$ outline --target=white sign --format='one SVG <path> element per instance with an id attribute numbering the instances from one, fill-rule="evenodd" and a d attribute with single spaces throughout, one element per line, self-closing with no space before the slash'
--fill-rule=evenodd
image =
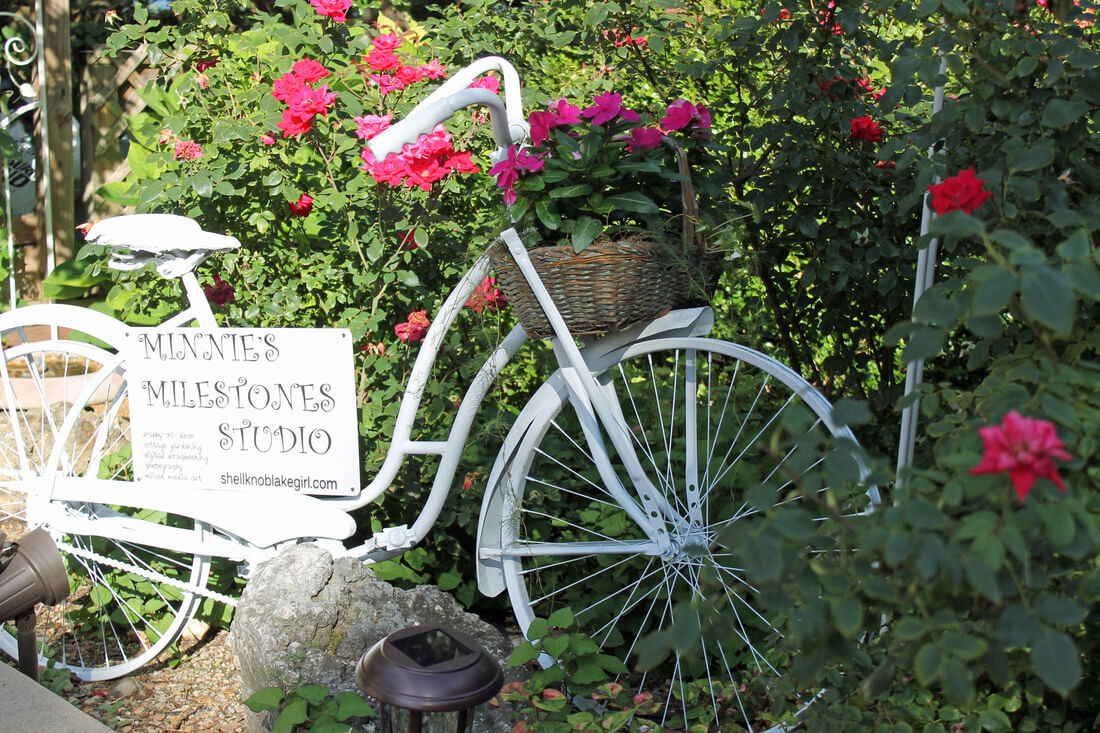
<path id="1" fill-rule="evenodd" d="M 173 329 L 133 328 L 128 331 L 127 381 L 136 478 L 174 480 L 214 489 L 269 489 L 333 496 L 357 495 L 361 487 L 351 334 L 345 329 Z"/>

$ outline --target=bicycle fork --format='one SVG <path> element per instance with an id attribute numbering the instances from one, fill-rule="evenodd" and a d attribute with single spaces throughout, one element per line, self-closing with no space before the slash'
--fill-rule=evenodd
<path id="1" fill-rule="evenodd" d="M 664 556 L 674 550 L 666 523 L 675 523 L 681 519 L 660 490 L 649 479 L 634 448 L 621 408 L 612 388 L 601 384 L 597 376 L 588 367 L 568 328 L 533 266 L 524 245 L 514 229 L 508 229 L 500 235 L 544 312 L 555 335 L 552 344 L 569 392 L 569 401 L 575 410 L 596 467 L 608 492 L 656 545 L 656 554 Z M 610 441 L 634 488 L 633 493 L 624 486 L 613 466 L 604 440 L 605 436 Z"/>

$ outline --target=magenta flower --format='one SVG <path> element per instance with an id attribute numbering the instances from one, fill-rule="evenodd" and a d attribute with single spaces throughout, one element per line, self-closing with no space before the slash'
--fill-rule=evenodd
<path id="1" fill-rule="evenodd" d="M 646 149 L 653 149 L 660 145 L 663 138 L 661 131 L 655 128 L 647 127 L 643 128 L 636 128 L 630 131 L 630 139 L 628 144 L 631 148 Z"/>
<path id="2" fill-rule="evenodd" d="M 553 112 L 545 111 L 536 111 L 529 114 L 528 122 L 530 126 L 532 143 L 537 146 L 542 144 L 549 136 L 549 131 L 559 125 L 559 117 Z"/>
<path id="3" fill-rule="evenodd" d="M 581 112 L 580 108 L 570 104 L 563 98 L 550 103 L 549 107 L 558 117 L 557 125 L 581 124 Z"/>
<path id="4" fill-rule="evenodd" d="M 520 171 L 536 172 L 545 166 L 542 160 L 529 154 L 525 150 L 519 149 L 515 144 L 508 148 L 505 158 L 489 169 L 488 173 L 497 177 L 497 184 L 499 188 L 504 189 L 504 202 L 508 205 L 514 204 L 516 200 L 514 185 L 518 180 Z"/>
<path id="5" fill-rule="evenodd" d="M 585 109 L 581 114 L 585 117 L 590 118 L 593 125 L 601 125 L 616 118 L 622 108 L 622 96 L 617 93 L 608 93 L 594 97 L 595 104 L 591 107 Z"/>
<path id="6" fill-rule="evenodd" d="M 272 96 L 278 100 L 285 102 L 303 89 L 307 88 L 304 80 L 293 72 L 289 72 L 275 81 L 273 87 Z"/>
<path id="7" fill-rule="evenodd" d="M 968 472 L 972 475 L 1008 472 L 1020 503 L 1023 502 L 1038 478 L 1047 478 L 1061 491 L 1065 491 L 1064 483 L 1054 468 L 1053 459 L 1070 460 L 1071 456 L 1064 450 L 1064 445 L 1057 435 L 1053 424 L 1046 420 L 1023 417 L 1017 411 L 1013 410 L 1005 415 L 1001 425 L 983 427 L 978 430 L 984 445 L 984 454 L 980 463 Z"/>
<path id="8" fill-rule="evenodd" d="M 668 131 L 673 131 L 682 129 L 686 127 L 691 123 L 695 116 L 696 109 L 694 105 L 686 100 L 681 98 L 676 100 L 667 107 L 665 116 L 661 121 L 660 126 Z"/>
<path id="9" fill-rule="evenodd" d="M 267 146 L 271 146 L 276 144 L 276 138 L 268 134 L 263 134 L 260 138 L 261 143 Z"/>

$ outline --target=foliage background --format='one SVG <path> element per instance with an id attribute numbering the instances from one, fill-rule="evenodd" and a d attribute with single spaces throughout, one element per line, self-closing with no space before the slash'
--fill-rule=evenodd
<path id="1" fill-rule="evenodd" d="M 1100 87 L 1091 2 L 1002 3 L 991 0 L 804 2 L 548 0 L 536 3 L 474 2 L 408 8 L 424 55 L 454 66 L 490 52 L 505 55 L 520 68 L 527 101 L 616 90 L 637 106 L 684 97 L 709 106 L 738 214 L 727 223 L 740 248 L 716 297 L 717 335 L 752 345 L 790 364 L 833 398 L 850 397 L 843 414 L 877 459 L 879 482 L 890 484 L 904 362 L 932 357 L 921 391 L 921 431 L 915 467 L 889 494 L 889 506 L 837 536 L 811 538 L 809 518 L 790 508 L 769 511 L 755 524 L 739 523 L 724 542 L 749 551 L 748 574 L 786 624 L 784 642 L 797 651 L 794 682 L 827 690 L 816 725 L 823 729 L 942 730 L 964 721 L 973 730 L 1083 730 L 1094 726 L 1100 705 L 1084 680 L 1093 680 L 1100 571 L 1097 567 L 1097 347 L 1098 108 Z M 162 49 L 166 73 L 148 93 L 154 112 L 133 122 L 132 177 L 110 193 L 142 209 L 196 215 L 207 228 L 239 236 L 246 248 L 212 266 L 237 288 L 238 300 L 223 312 L 234 325 L 346 325 L 364 343 L 385 343 L 387 356 L 361 353 L 362 425 L 368 472 L 380 457 L 409 354 L 391 330 L 409 311 L 435 308 L 441 289 L 500 221 L 494 193 L 484 178 L 451 179 L 432 197 L 396 195 L 359 177 L 350 116 L 377 109 L 382 101 L 334 82 L 342 101 L 325 148 L 258 142 L 279 118 L 268 84 L 304 54 L 320 54 L 347 67 L 363 49 L 365 25 L 326 29 L 306 2 L 281 0 L 265 13 L 179 1 L 175 20 L 161 25 L 140 17 L 110 41 L 120 48 L 143 39 Z M 1007 478 L 966 474 L 981 458 L 977 427 L 995 423 L 1010 409 L 1053 421 L 1074 459 L 1061 467 L 1069 489 L 1063 496 L 1044 484 L 1022 505 L 1010 494 Z M 413 582 L 436 580 L 474 604 L 469 554 L 479 497 L 460 488 L 440 520 L 439 534 L 385 571 Z M 425 425 L 453 411 L 470 355 L 507 326 L 507 314 L 470 315 L 450 340 L 425 404 Z M 995 196 L 975 213 L 940 216 L 928 238 L 916 237 L 926 185 L 972 166 Z M 172 296 L 146 279 L 116 285 L 108 302 L 131 318 L 151 317 Z M 514 366 L 488 430 L 498 431 L 538 379 L 539 350 Z M 916 252 L 935 240 L 941 251 L 937 283 L 909 316 Z M 377 517 L 390 521 L 419 504 L 419 474 L 412 468 Z M 183 165 L 155 142 L 162 127 L 203 144 L 203 160 Z M 476 439 L 467 454 L 471 482 L 487 468 L 492 452 Z M 850 122 L 867 115 L 882 128 L 882 141 L 853 138 Z M 213 54 L 221 58 L 204 90 L 195 83 L 194 61 Z M 312 217 L 291 218 L 285 206 L 306 191 L 315 197 Z M 932 89 L 942 82 L 950 96 L 933 117 Z M 419 249 L 406 250 L 400 241 L 415 222 Z M 474 131 L 470 144 L 478 154 L 488 149 L 487 137 Z M 342 175 L 326 176 L 327 155 Z M 673 644 L 658 638 L 653 658 Z"/>

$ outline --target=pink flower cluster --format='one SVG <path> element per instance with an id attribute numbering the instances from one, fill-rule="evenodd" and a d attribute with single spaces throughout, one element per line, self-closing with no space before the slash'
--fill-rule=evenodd
<path id="1" fill-rule="evenodd" d="M 401 153 L 387 156 L 383 161 L 377 161 L 367 147 L 362 150 L 361 157 L 364 162 L 360 169 L 367 171 L 376 181 L 394 186 L 418 187 L 428 192 L 433 184 L 451 173 L 475 173 L 480 170 L 474 162 L 469 151 L 458 152 L 454 149 L 451 136 L 441 123 L 428 135 L 422 136 L 416 143 L 405 145 Z M 369 118 L 356 118 L 360 131 L 365 131 L 360 137 L 369 139 L 389 126 L 380 116 L 369 116 Z"/>
<path id="2" fill-rule="evenodd" d="M 1038 478 L 1047 478 L 1061 491 L 1065 491 L 1065 485 L 1054 466 L 1053 459 L 1070 460 L 1071 456 L 1067 452 L 1052 423 L 1046 420 L 1023 417 L 1013 409 L 1003 417 L 1002 424 L 980 428 L 979 433 L 983 441 L 984 454 L 980 463 L 969 471 L 970 475 L 1008 473 L 1020 503 L 1024 501 Z"/>
<path id="3" fill-rule="evenodd" d="M 201 146 L 193 141 L 176 141 L 174 148 L 174 159 L 187 161 L 198 159 L 203 157 L 203 152 Z"/>
<path id="4" fill-rule="evenodd" d="M 399 91 L 423 79 L 440 79 L 445 77 L 445 67 L 434 59 L 422 65 L 407 65 L 397 52 L 403 41 L 401 37 L 388 34 L 382 34 L 373 40 L 371 50 L 362 57 L 362 63 L 370 73 L 365 73 L 370 84 L 379 88 L 380 93 L 384 96 L 394 91 Z"/>
<path id="5" fill-rule="evenodd" d="M 288 105 L 282 114 L 282 120 L 276 126 L 282 129 L 284 138 L 305 133 L 311 129 L 313 118 L 317 115 L 327 116 L 327 112 L 338 95 L 328 91 L 327 83 L 315 88 L 310 85 L 331 74 L 319 62 L 309 59 L 302 59 L 293 65 L 292 70 L 274 82 L 272 96 Z"/>
<path id="6" fill-rule="evenodd" d="M 407 321 L 396 325 L 395 332 L 400 341 L 404 343 L 416 343 L 423 339 L 427 331 L 430 322 L 426 315 L 426 310 L 421 310 L 412 312 L 408 316 Z"/>
<path id="7" fill-rule="evenodd" d="M 479 313 L 484 310 L 488 311 L 496 309 L 502 303 L 507 301 L 506 295 L 496 286 L 496 278 L 487 276 L 481 282 L 470 298 L 464 304 Z"/>
<path id="8" fill-rule="evenodd" d="M 593 105 L 582 110 L 562 99 L 551 102 L 548 111 L 534 111 L 528 118 L 532 143 L 538 147 L 548 140 L 552 129 L 583 123 L 586 118 L 593 126 L 601 126 L 617 120 L 631 124 L 640 122 L 640 116 L 636 111 L 623 107 L 621 93 L 608 93 L 595 96 Z M 693 104 L 684 99 L 678 99 L 666 108 L 664 116 L 657 127 L 637 126 L 628 131 L 626 144 L 629 149 L 652 149 L 657 147 L 668 132 L 689 128 L 699 131 L 709 130 L 713 121 L 706 106 Z M 508 205 L 514 204 L 517 198 L 514 186 L 518 180 L 521 172 L 536 172 L 543 169 L 544 163 L 540 154 L 533 154 L 511 145 L 504 158 L 489 170 L 490 175 L 497 175 L 497 184 L 504 192 L 504 202 Z"/>

